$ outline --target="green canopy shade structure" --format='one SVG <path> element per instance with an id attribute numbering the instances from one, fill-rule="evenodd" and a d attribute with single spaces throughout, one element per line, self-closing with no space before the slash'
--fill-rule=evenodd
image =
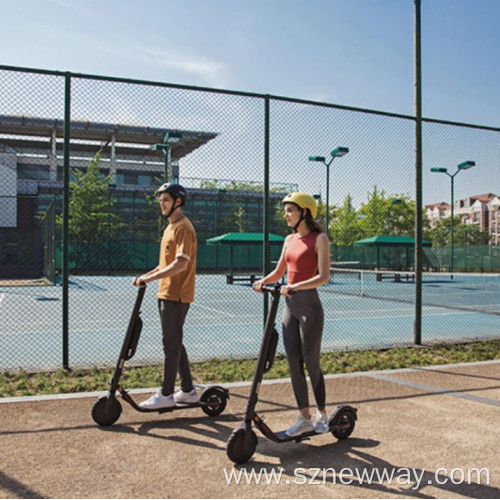
<path id="1" fill-rule="evenodd" d="M 375 236 L 361 240 L 356 241 L 352 244 L 355 246 L 394 246 L 413 247 L 415 244 L 415 240 L 413 237 L 405 236 L 393 236 L 381 235 L 379 236 Z M 422 246 L 432 246 L 431 241 L 422 241 Z"/>
<path id="2" fill-rule="evenodd" d="M 396 262 L 399 261 L 398 250 L 402 253 L 404 250 L 405 258 L 405 262 L 404 269 L 409 270 L 412 260 L 411 250 L 415 247 L 415 240 L 413 237 L 405 236 L 400 236 L 380 235 L 353 242 L 353 246 L 372 247 L 376 248 L 376 265 L 377 269 L 381 269 L 381 248 L 386 249 L 385 253 L 390 254 L 386 257 L 388 266 L 383 266 L 393 269 L 402 267 L 401 265 L 397 265 Z M 422 246 L 427 247 L 433 246 L 430 241 L 422 241 Z"/>
<path id="3" fill-rule="evenodd" d="M 259 243 L 263 243 L 264 239 L 264 233 L 249 232 L 245 233 L 235 232 L 231 232 L 222 235 L 207 239 L 206 243 L 210 245 L 217 244 L 238 244 Z M 285 239 L 284 237 L 271 233 L 269 233 L 269 240 L 270 244 L 277 243 L 282 244 Z"/>
<path id="4" fill-rule="evenodd" d="M 218 247 L 215 256 L 217 268 L 224 267 L 230 271 L 231 276 L 236 272 L 254 272 L 261 271 L 263 265 L 262 261 L 263 257 L 264 233 L 250 232 L 231 232 L 205 240 L 206 245 Z M 279 255 L 285 238 L 276 234 L 270 233 L 268 235 L 271 252 L 271 260 L 273 255 Z"/>

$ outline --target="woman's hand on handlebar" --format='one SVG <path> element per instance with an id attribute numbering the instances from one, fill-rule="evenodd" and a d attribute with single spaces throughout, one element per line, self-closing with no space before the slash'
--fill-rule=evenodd
<path id="1" fill-rule="evenodd" d="M 290 296 L 296 292 L 295 288 L 289 285 L 282 285 L 280 291 L 281 295 L 286 296 Z"/>
<path id="2" fill-rule="evenodd" d="M 262 286 L 264 286 L 263 280 L 257 280 L 252 283 L 252 286 L 253 290 L 258 292 L 263 293 L 262 288 Z"/>

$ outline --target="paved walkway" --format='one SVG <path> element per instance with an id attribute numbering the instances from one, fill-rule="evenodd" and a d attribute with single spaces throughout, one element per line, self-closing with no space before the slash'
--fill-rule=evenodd
<path id="1" fill-rule="evenodd" d="M 257 450 L 252 460 L 243 466 L 233 467 L 225 452 L 225 445 L 232 431 L 241 422 L 249 386 L 231 386 L 228 406 L 222 416 L 211 419 L 198 409 L 163 414 L 143 414 L 135 412 L 126 403 L 120 421 L 105 430 L 95 425 L 90 414 L 95 397 L 73 395 L 62 398 L 0 400 L 0 435 L 1 441 L 0 498 L 398 498 L 500 498 L 500 425 L 500 363 L 494 362 L 336 376 L 327 379 L 327 404 L 332 410 L 338 403 L 349 403 L 357 407 L 359 420 L 351 438 L 339 442 L 329 433 L 306 442 L 277 445 L 260 436 Z M 258 410 L 273 429 L 282 430 L 295 419 L 290 383 L 276 381 L 262 386 Z M 146 395 L 136 395 L 140 401 Z"/>

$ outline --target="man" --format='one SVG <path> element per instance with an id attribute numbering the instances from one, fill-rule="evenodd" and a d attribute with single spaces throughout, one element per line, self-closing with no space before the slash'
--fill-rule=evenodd
<path id="1" fill-rule="evenodd" d="M 190 305 L 194 299 L 197 244 L 196 234 L 192 224 L 182 211 L 186 201 L 186 190 L 178 184 L 162 184 L 157 192 L 162 214 L 167 217 L 169 223 L 164 232 L 161 243 L 159 264 L 156 268 L 133 280 L 133 285 L 139 286 L 143 283 L 159 280 L 158 295 L 158 304 L 161 322 L 164 354 L 164 370 L 162 386 L 155 395 L 140 404 L 143 409 L 158 409 L 171 407 L 179 403 L 197 403 L 197 395 L 193 385 L 187 354 L 183 342 L 183 325 Z M 180 390 L 174 394 L 174 390 L 177 373 L 180 377 Z"/>

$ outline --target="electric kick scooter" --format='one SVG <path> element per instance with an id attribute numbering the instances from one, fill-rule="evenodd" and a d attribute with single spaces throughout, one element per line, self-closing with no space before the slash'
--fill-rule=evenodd
<path id="1" fill-rule="evenodd" d="M 95 403 L 92 409 L 92 419 L 100 426 L 112 426 L 119 418 L 123 408 L 117 398 L 117 394 L 137 411 L 142 412 L 153 412 L 164 413 L 182 409 L 199 407 L 209 416 L 217 416 L 224 411 L 229 397 L 228 390 L 220 386 L 211 386 L 205 389 L 201 394 L 198 401 L 194 403 L 181 403 L 173 407 L 156 409 L 143 409 L 135 402 L 127 391 L 120 385 L 119 381 L 122 374 L 124 363 L 132 358 L 136 351 L 142 329 L 143 322 L 140 316 L 140 310 L 146 288 L 145 284 L 138 289 L 138 293 L 117 364 L 110 385 L 109 391 L 107 395 L 99 398 Z"/>
<path id="2" fill-rule="evenodd" d="M 279 303 L 281 285 L 277 284 L 273 286 L 263 286 L 262 291 L 271 294 L 272 298 L 270 309 L 267 317 L 259 356 L 245 412 L 244 420 L 240 426 L 233 431 L 227 442 L 226 451 L 230 460 L 237 464 L 245 463 L 250 459 L 256 450 L 257 442 L 257 436 L 252 427 L 252 423 L 267 438 L 276 443 L 299 442 L 318 435 L 315 431 L 309 432 L 293 437 L 288 436 L 285 431 L 273 432 L 268 425 L 264 423 L 264 419 L 256 413 L 255 409 L 258 399 L 258 395 L 263 376 L 272 366 L 278 341 L 278 333 L 275 327 L 275 320 Z M 333 412 L 329 419 L 329 429 L 333 436 L 340 440 L 345 439 L 353 432 L 357 418 L 357 410 L 350 405 L 339 405 Z"/>

